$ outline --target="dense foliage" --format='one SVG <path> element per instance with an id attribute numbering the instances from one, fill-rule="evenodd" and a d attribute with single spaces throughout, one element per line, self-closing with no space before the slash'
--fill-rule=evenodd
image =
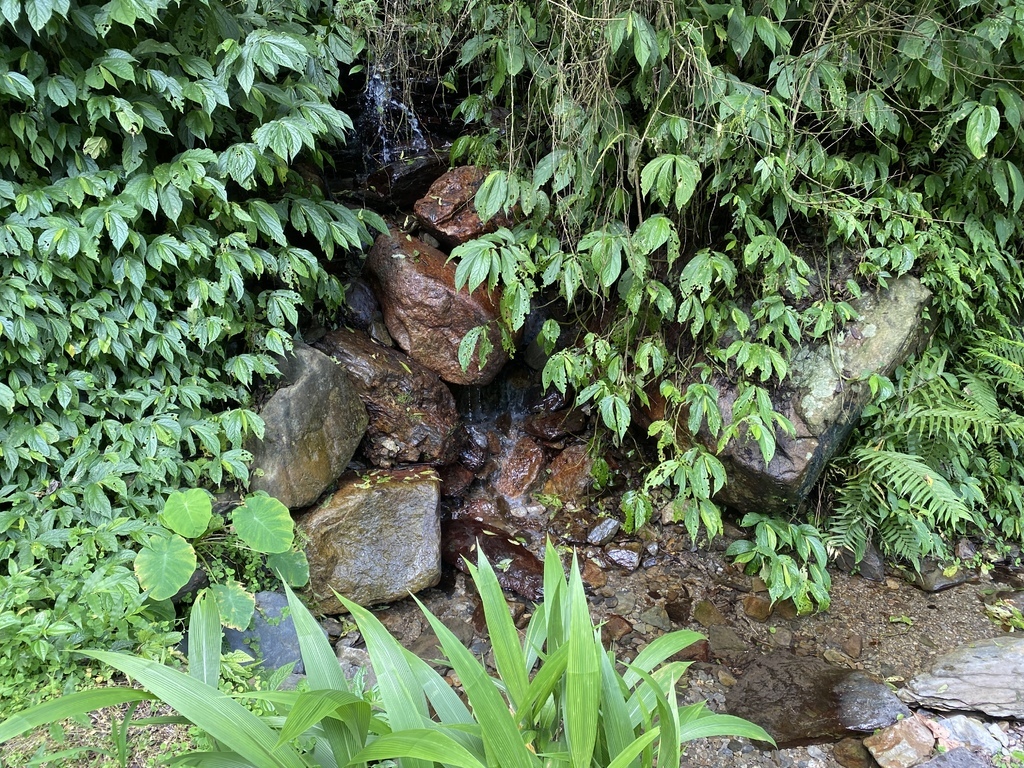
<path id="1" fill-rule="evenodd" d="M 665 400 L 679 412 L 650 424 L 660 457 L 641 488 L 623 501 L 632 525 L 650 517 L 654 489 L 673 487 L 687 527 L 717 531 L 720 518 L 711 498 L 725 478 L 714 450 L 733 438 L 756 441 L 766 461 L 774 454 L 776 431 L 791 427 L 772 407 L 770 393 L 787 378 L 789 353 L 800 343 L 826 339 L 855 314 L 847 300 L 913 272 L 934 292 L 932 351 L 899 373 L 897 382 L 871 381 L 880 402 L 843 467 L 849 481 L 831 526 L 835 541 L 861 551 L 873 534 L 887 551 L 916 563 L 924 553 L 940 554 L 957 533 L 1021 540 L 1019 402 L 1022 170 L 1024 6 L 1014 0 L 974 2 L 772 2 L 697 4 L 612 0 L 567 4 L 524 1 L 509 3 L 467 2 L 459 30 L 464 41 L 455 71 L 473 77 L 477 91 L 461 108 L 483 128 L 456 143 L 454 153 L 496 166 L 476 199 L 484 215 L 515 208 L 522 223 L 459 249 L 463 281 L 504 285 L 503 314 L 509 329 L 521 328 L 530 300 L 556 292 L 594 332 L 550 358 L 544 380 L 591 402 L 614 437 L 623 440 L 638 408 L 655 413 Z M 826 602 L 819 552 L 780 526 L 759 525 L 756 558 L 776 597 L 794 597 L 803 609 Z M 722 421 L 716 381 L 739 382 L 731 421 Z M 681 440 L 677 419 L 712 435 L 705 446 Z"/>
<path id="2" fill-rule="evenodd" d="M 221 634 L 216 601 L 204 593 L 194 604 L 189 633 L 189 668 L 187 674 L 129 654 L 96 651 L 91 653 L 139 681 L 144 690 L 117 687 L 81 692 L 37 706 L 0 723 L 0 743 L 36 726 L 122 702 L 160 699 L 210 735 L 213 750 L 194 752 L 174 758 L 175 765 L 243 765 L 258 768 L 322 768 L 397 760 L 407 768 L 429 768 L 436 764 L 466 768 L 541 768 L 548 760 L 573 768 L 649 768 L 680 763 L 683 744 L 701 737 L 735 735 L 771 742 L 771 737 L 760 727 L 736 717 L 709 712 L 702 701 L 681 707 L 676 687 L 690 663 L 665 660 L 703 636 L 685 629 L 666 634 L 649 645 L 626 667 L 601 645 L 601 630 L 592 623 L 576 559 L 567 581 L 558 554 L 549 543 L 544 563 L 544 601 L 538 605 L 521 639 L 494 572 L 481 550 L 471 574 L 480 595 L 497 670 L 495 678 L 441 621 L 420 605 L 438 637 L 445 662 L 458 674 L 466 700 L 429 664 L 402 647 L 370 611 L 343 599 L 363 634 L 378 683 L 371 695 L 349 684 L 319 624 L 289 589 L 288 594 L 308 683 L 303 691 L 245 692 L 238 697 L 266 702 L 266 717 L 261 717 L 218 689 L 221 665 Z"/>
<path id="3" fill-rule="evenodd" d="M 359 42 L 333 1 L 242 3 L 117 0 L 94 6 L 71 0 L 6 0 L 0 4 L 0 284 L 0 501 L 0 699 L 7 700 L 67 671 L 69 648 L 147 646 L 149 653 L 163 652 L 166 605 L 146 598 L 131 569 L 138 546 L 173 536 L 156 519 L 166 495 L 180 486 L 221 487 L 247 477 L 245 439 L 261 433 L 262 423 L 248 407 L 253 379 L 275 370 L 271 355 L 289 348 L 301 310 L 335 306 L 343 292 L 323 265 L 335 252 L 363 246 L 369 236 L 358 215 L 311 188 L 292 168 L 297 158 L 322 163 L 321 149 L 340 139 L 352 122 L 332 105 L 342 67 L 353 61 Z M 220 569 L 253 568 L 237 550 L 223 550 Z"/>

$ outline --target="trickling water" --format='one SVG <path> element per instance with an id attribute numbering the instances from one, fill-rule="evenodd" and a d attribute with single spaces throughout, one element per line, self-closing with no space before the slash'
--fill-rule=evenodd
<path id="1" fill-rule="evenodd" d="M 368 77 L 365 92 L 364 127 L 367 153 L 372 165 L 386 165 L 398 159 L 405 153 L 414 154 L 428 149 L 428 144 L 414 110 L 403 101 L 386 75 L 371 66 Z"/>

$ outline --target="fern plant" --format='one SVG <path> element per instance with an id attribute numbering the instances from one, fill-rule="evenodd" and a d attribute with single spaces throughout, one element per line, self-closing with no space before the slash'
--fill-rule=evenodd
<path id="1" fill-rule="evenodd" d="M 851 548 L 860 557 L 869 539 L 875 535 L 884 552 L 919 567 L 922 556 L 946 557 L 948 543 L 956 536 L 973 535 L 1019 542 L 1024 540 L 1024 500 L 1021 493 L 1024 465 L 1020 450 L 1024 429 L 1024 343 L 1020 330 L 1011 336 L 978 330 L 950 371 L 947 352 L 926 354 L 912 366 L 898 372 L 896 385 L 887 398 L 871 408 L 871 420 L 862 433 L 862 441 L 844 461 L 847 478 L 839 493 L 839 504 L 829 523 L 833 545 Z"/>

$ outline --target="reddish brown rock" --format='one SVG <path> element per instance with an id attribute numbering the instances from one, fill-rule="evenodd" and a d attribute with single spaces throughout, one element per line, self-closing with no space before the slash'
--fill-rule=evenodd
<path id="1" fill-rule="evenodd" d="M 845 768 L 870 768 L 875 763 L 860 739 L 848 737 L 839 741 L 833 748 L 833 756 L 836 761 Z"/>
<path id="2" fill-rule="evenodd" d="M 742 601 L 743 609 L 747 616 L 757 621 L 763 622 L 771 615 L 772 607 L 771 601 L 766 595 L 752 593 L 744 596 Z"/>
<path id="3" fill-rule="evenodd" d="M 682 649 L 671 657 L 671 661 L 694 661 L 706 663 L 710 663 L 711 659 L 711 652 L 710 645 L 707 639 L 702 639 Z"/>
<path id="4" fill-rule="evenodd" d="M 468 489 L 474 478 L 474 473 L 462 465 L 457 463 L 442 467 L 439 471 L 442 484 L 442 495 L 446 497 L 461 497 L 464 492 Z"/>
<path id="5" fill-rule="evenodd" d="M 507 498 L 517 498 L 525 495 L 536 482 L 545 461 L 544 451 L 531 438 L 523 437 L 514 444 L 499 460 L 499 475 L 493 486 L 498 494 Z"/>
<path id="6" fill-rule="evenodd" d="M 505 531 L 471 518 L 458 518 L 443 523 L 442 557 L 445 563 L 464 572 L 468 572 L 466 560 L 475 565 L 478 559 L 477 544 L 482 549 L 485 556 L 495 569 L 496 578 L 502 587 L 535 601 L 543 597 L 543 563 L 524 546 Z"/>
<path id="7" fill-rule="evenodd" d="M 484 170 L 473 166 L 462 166 L 445 173 L 431 185 L 426 195 L 415 204 L 414 211 L 424 228 L 432 234 L 441 242 L 451 247 L 459 245 L 481 235 L 495 231 L 500 226 L 509 226 L 511 222 L 501 213 L 484 223 L 480 221 L 474 203 L 474 197 L 487 175 Z"/>
<path id="8" fill-rule="evenodd" d="M 549 476 L 543 488 L 543 493 L 556 496 L 564 502 L 575 502 L 587 495 L 592 485 L 591 469 L 592 463 L 585 445 L 574 445 L 566 448 L 549 464 Z"/>
<path id="9" fill-rule="evenodd" d="M 502 336 L 498 321 L 498 292 L 489 293 L 482 287 L 471 293 L 455 289 L 455 266 L 444 253 L 396 229 L 387 234 L 379 236 L 370 252 L 365 265 L 369 279 L 376 288 L 387 328 L 394 341 L 415 360 L 451 383 L 462 385 L 482 385 L 490 382 L 507 361 L 508 356 L 502 347 Z M 478 326 L 488 326 L 487 336 L 493 348 L 483 368 L 479 367 L 477 354 L 467 370 L 463 370 L 458 358 L 459 345 L 467 333 Z"/>
<path id="10" fill-rule="evenodd" d="M 607 645 L 614 641 L 618 641 L 623 637 L 631 632 L 633 628 L 630 622 L 618 615 L 612 614 L 601 627 L 602 642 Z"/>
<path id="11" fill-rule="evenodd" d="M 339 362 L 355 385 L 357 392 L 369 415 L 369 424 L 363 444 L 364 453 L 376 466 L 387 467 L 400 462 L 446 464 L 454 459 L 458 447 L 454 437 L 459 421 L 455 403 L 450 391 L 435 374 L 396 350 L 378 345 L 361 333 L 342 329 L 327 334 L 315 345 Z"/>
<path id="12" fill-rule="evenodd" d="M 581 575 L 583 582 L 589 587 L 593 589 L 599 589 L 607 584 L 607 577 L 603 569 L 592 560 L 586 559 L 583 564 Z"/>
<path id="13" fill-rule="evenodd" d="M 863 743 L 882 768 L 908 768 L 923 762 L 931 753 L 936 740 L 927 725 L 918 716 L 913 716 L 900 721 L 864 739 Z"/>

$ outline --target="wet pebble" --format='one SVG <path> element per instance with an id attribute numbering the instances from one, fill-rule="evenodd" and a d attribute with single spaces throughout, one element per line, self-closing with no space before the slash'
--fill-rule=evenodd
<path id="1" fill-rule="evenodd" d="M 587 535 L 587 542 L 592 545 L 597 546 L 602 546 L 611 541 L 621 528 L 621 522 L 614 518 L 604 518 L 591 528 Z"/>

